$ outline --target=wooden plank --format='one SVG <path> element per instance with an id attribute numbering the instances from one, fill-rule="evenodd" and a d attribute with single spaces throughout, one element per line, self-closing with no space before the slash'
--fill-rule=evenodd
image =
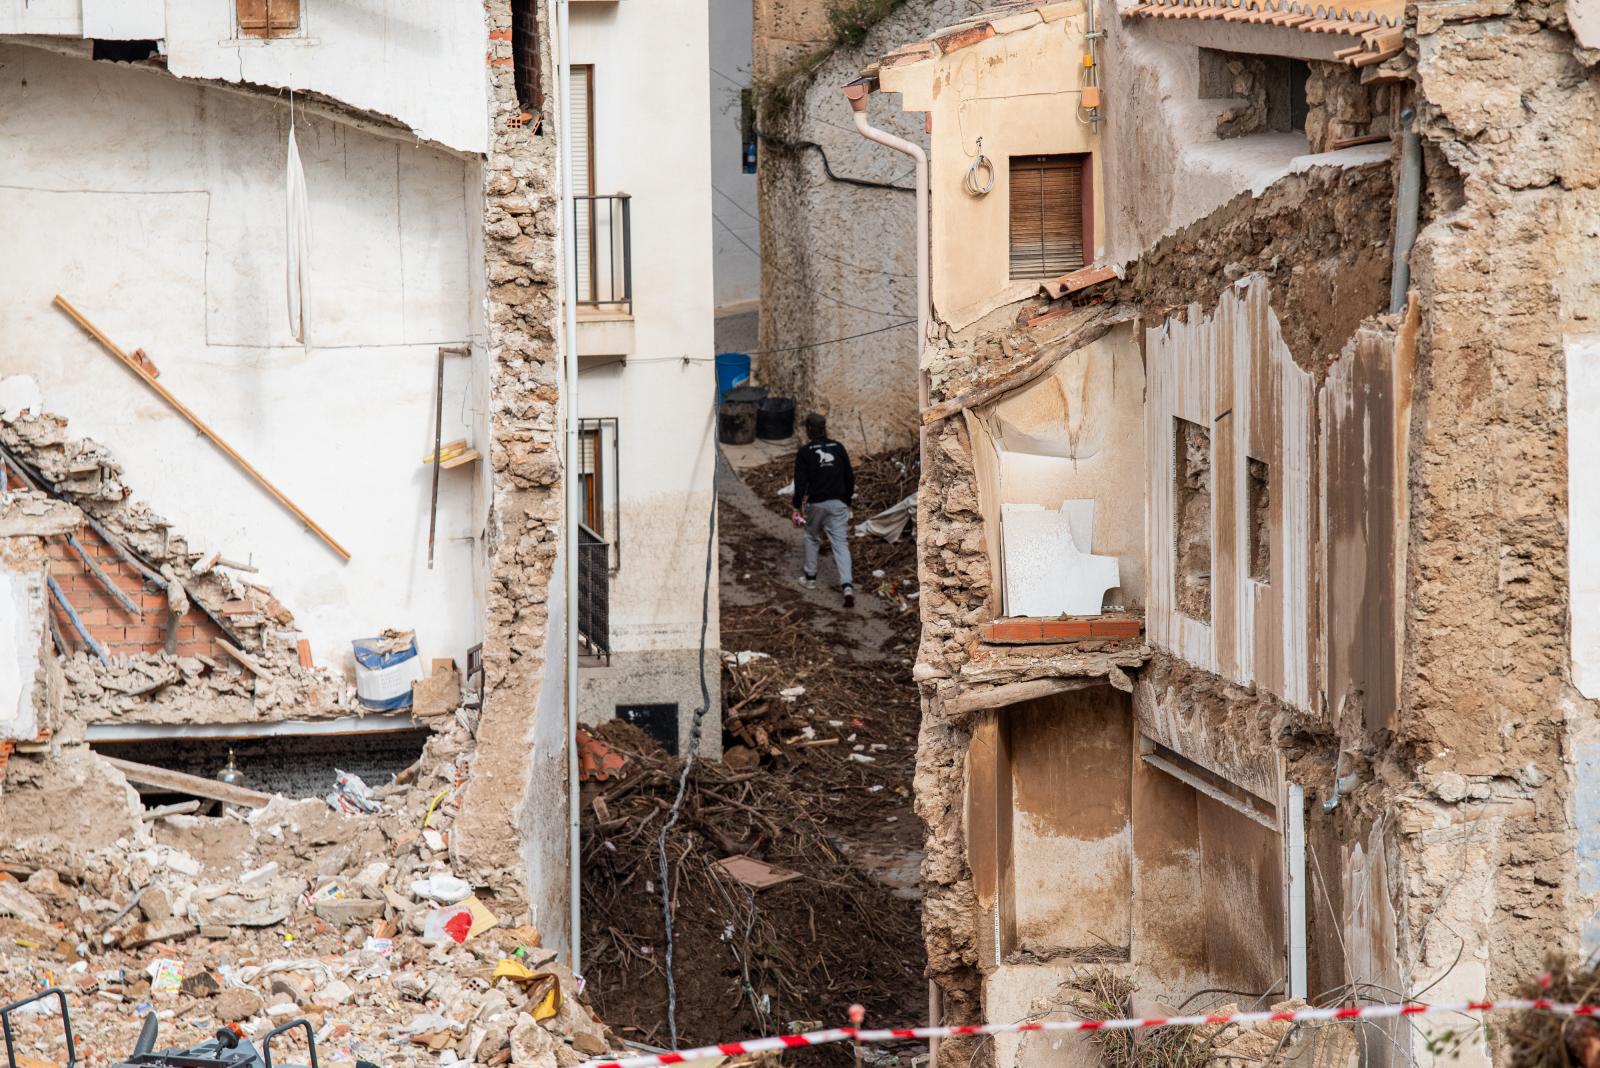
<path id="1" fill-rule="evenodd" d="M 302 521 L 344 560 L 350 559 L 350 553 L 203 421 L 181 402 L 168 390 L 145 372 L 133 359 L 83 316 L 65 298 L 58 294 L 53 302 L 144 383 L 228 456 L 281 504 Z"/>
<path id="2" fill-rule="evenodd" d="M 259 677 L 265 677 L 269 674 L 251 657 L 240 649 L 228 642 L 219 638 L 215 639 L 216 643 L 253 674 Z"/>
<path id="3" fill-rule="evenodd" d="M 101 756 L 131 782 L 181 793 L 191 794 L 225 803 L 256 808 L 263 808 L 273 800 L 273 795 L 218 781 L 116 758 Z"/>
<path id="4" fill-rule="evenodd" d="M 965 691 L 946 705 L 951 714 L 961 715 L 998 708 L 1023 701 L 1047 697 L 1074 690 L 1106 685 L 1104 677 L 1079 677 L 1071 678 L 1036 679 Z"/>
<path id="5" fill-rule="evenodd" d="M 1134 311 L 1120 306 L 1112 306 L 1106 310 L 1101 310 L 1076 329 L 1051 343 L 1034 360 L 1020 368 L 1007 372 L 994 382 L 957 397 L 931 405 L 922 411 L 921 422 L 925 427 L 975 406 L 984 404 L 1032 382 L 1042 376 L 1064 357 L 1107 333 L 1114 325 L 1134 318 Z"/>

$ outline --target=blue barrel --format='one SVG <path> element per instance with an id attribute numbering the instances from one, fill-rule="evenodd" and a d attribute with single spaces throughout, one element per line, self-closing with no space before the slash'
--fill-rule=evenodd
<path id="1" fill-rule="evenodd" d="M 749 354 L 732 352 L 719 353 L 715 358 L 715 366 L 719 396 L 725 395 L 731 389 L 748 384 L 750 377 L 751 360 Z"/>

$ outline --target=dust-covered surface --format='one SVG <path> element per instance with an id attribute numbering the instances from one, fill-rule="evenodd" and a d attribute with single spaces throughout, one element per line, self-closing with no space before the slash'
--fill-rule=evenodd
<path id="1" fill-rule="evenodd" d="M 739 478 L 725 470 L 721 497 L 724 764 L 696 764 L 678 822 L 666 840 L 674 904 L 674 968 L 680 1046 L 844 1021 L 849 1004 L 861 1002 L 880 1023 L 922 1020 L 927 1012 L 917 900 L 921 831 L 909 797 L 919 708 L 909 672 L 916 622 L 910 532 L 895 546 L 852 538 L 859 594 L 855 609 L 845 609 L 837 589 L 799 587 L 799 533 L 789 526 L 787 500 L 776 495 L 792 461 L 781 459 Z M 663 930 L 656 841 L 677 788 L 678 764 L 635 729 L 612 723 L 595 732 L 629 759 L 620 779 L 585 786 L 586 977 L 601 1015 L 627 1039 L 668 1045 Z M 904 454 L 853 458 L 858 472 L 857 521 L 914 488 L 915 472 Z M 799 874 L 796 879 L 754 892 L 712 867 L 717 859 L 746 855 Z M 816 1060 L 848 1059 L 848 1050 L 824 1049 L 802 1055 Z"/>
<path id="2" fill-rule="evenodd" d="M 369 791 L 375 812 L 335 810 L 326 800 L 276 798 L 260 809 L 230 809 L 218 818 L 181 815 L 147 820 L 119 771 L 81 748 L 67 748 L 49 760 L 14 756 L 7 771 L 0 887 L 0 1003 L 55 985 L 68 994 L 80 1062 L 94 1068 L 128 1057 L 146 1010 L 161 1020 L 161 1048 L 181 1048 L 203 1041 L 226 1024 L 253 1038 L 297 1016 L 311 1021 L 322 1063 L 437 1064 L 450 1063 L 572 1065 L 620 1044 L 586 1008 L 576 984 L 530 922 L 519 888 L 497 891 L 451 860 L 451 841 L 472 759 L 471 733 L 460 723 L 430 740 L 421 759 L 392 784 Z M 19 1052 L 50 1062 L 66 1061 L 59 1015 L 19 1014 Z M 507 958 L 541 979 L 493 976 Z M 302 1061 L 304 1049 L 288 1043 L 278 1058 Z M 541 1003 L 558 983 L 560 1008 Z"/>

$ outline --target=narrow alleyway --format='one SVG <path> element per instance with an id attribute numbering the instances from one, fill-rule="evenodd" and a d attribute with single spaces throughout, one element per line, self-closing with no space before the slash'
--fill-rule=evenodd
<path id="1" fill-rule="evenodd" d="M 922 830 L 910 801 L 919 712 L 910 672 L 917 632 L 911 531 L 895 544 L 854 539 L 859 600 L 845 610 L 825 558 L 817 590 L 804 590 L 797 584 L 799 541 L 776 490 L 789 480 L 787 453 L 769 463 L 721 469 L 721 582 L 725 762 L 698 764 L 667 848 L 675 896 L 674 969 L 679 1043 L 712 1041 L 734 1033 L 771 1033 L 842 1017 L 850 1002 L 862 1001 L 877 1020 L 918 1019 L 926 1009 L 918 883 Z M 629 761 L 615 783 L 590 783 L 585 813 L 586 978 L 595 1007 L 618 1033 L 639 1043 L 669 1044 L 657 840 L 676 786 L 679 765 L 635 729 L 615 723 L 596 731 Z M 905 496 L 917 479 L 904 454 L 862 458 L 857 521 Z M 716 860 L 743 854 L 799 876 L 757 891 L 713 868 Z M 810 1056 L 826 1059 L 849 1052 L 821 1050 Z"/>

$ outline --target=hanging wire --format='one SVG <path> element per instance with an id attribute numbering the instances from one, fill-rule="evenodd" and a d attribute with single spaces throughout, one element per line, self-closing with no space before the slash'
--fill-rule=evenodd
<path id="1" fill-rule="evenodd" d="M 708 522 L 705 572 L 698 654 L 701 703 L 694 714 L 688 740 L 688 748 L 680 774 L 677 791 L 668 816 L 658 835 L 658 857 L 665 939 L 664 967 L 667 991 L 667 1013 L 671 1046 L 676 1047 L 678 1040 L 676 1017 L 676 990 L 673 966 L 674 946 L 671 885 L 666 846 L 667 836 L 678 820 L 689 777 L 699 749 L 703 723 L 709 709 L 711 700 L 707 679 L 706 661 L 709 620 L 709 593 L 715 573 L 717 494 L 722 463 L 719 449 L 713 444 L 713 468 L 711 484 L 711 504 Z M 713 408 L 713 429 L 720 414 L 721 400 L 720 393 Z"/>
<path id="2" fill-rule="evenodd" d="M 995 180 L 995 169 L 993 164 L 982 152 L 983 139 L 980 135 L 977 139 L 977 153 L 965 174 L 963 181 L 963 187 L 968 194 L 977 197 L 985 196 L 992 190 Z"/>

